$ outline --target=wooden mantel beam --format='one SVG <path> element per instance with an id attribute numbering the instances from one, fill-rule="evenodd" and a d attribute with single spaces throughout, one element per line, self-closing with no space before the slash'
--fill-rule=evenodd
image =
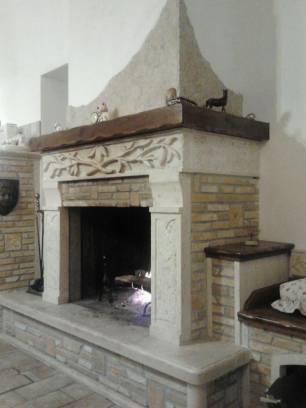
<path id="1" fill-rule="evenodd" d="M 215 133 L 249 139 L 257 141 L 269 140 L 269 124 L 267 123 L 236 116 L 229 114 L 198 107 L 186 102 L 183 102 L 175 105 L 163 107 L 126 116 L 103 122 L 98 124 L 82 126 L 33 138 L 30 141 L 30 150 L 35 151 L 46 152 L 75 146 L 86 145 L 116 139 L 182 128 L 194 129 L 207 132 Z"/>

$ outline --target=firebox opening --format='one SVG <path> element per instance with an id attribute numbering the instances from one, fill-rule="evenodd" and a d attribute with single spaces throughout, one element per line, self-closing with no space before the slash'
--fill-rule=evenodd
<path id="1" fill-rule="evenodd" d="M 150 325 L 151 277 L 151 225 L 149 208 L 117 208 L 87 207 L 85 208 L 71 209 L 70 214 L 70 301 L 76 301 L 85 306 L 104 313 L 110 314 L 112 318 L 146 326 Z M 76 253 L 80 254 L 76 257 Z"/>

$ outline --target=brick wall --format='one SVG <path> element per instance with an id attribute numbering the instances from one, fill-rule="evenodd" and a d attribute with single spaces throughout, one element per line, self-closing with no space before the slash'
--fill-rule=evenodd
<path id="1" fill-rule="evenodd" d="M 243 241 L 250 237 L 251 232 L 257 234 L 259 221 L 259 209 L 258 180 L 251 177 L 246 177 L 219 175 L 205 175 L 195 174 L 193 177 L 192 200 L 192 314 L 192 322 L 193 338 L 200 338 L 206 335 L 206 312 L 207 308 L 206 301 L 206 282 L 205 259 L 203 251 L 206 246 L 211 245 L 219 245 L 232 242 L 238 242 Z"/>
<path id="2" fill-rule="evenodd" d="M 234 262 L 224 260 L 214 259 L 212 261 L 212 335 L 218 340 L 234 342 L 234 325 L 235 321 L 234 310 L 235 303 L 234 294 Z"/>
<path id="3" fill-rule="evenodd" d="M 243 408 L 242 393 L 242 369 L 238 369 L 233 372 L 222 377 L 212 383 L 208 387 L 208 402 L 207 406 L 210 408 Z"/>
<path id="4" fill-rule="evenodd" d="M 25 155 L 7 154 L 0 154 L 0 178 L 15 178 L 19 179 L 20 187 L 18 204 L 14 210 L 6 216 L 0 216 L 0 290 L 8 289 L 27 286 L 30 280 L 34 278 L 35 264 L 35 220 L 34 197 L 34 160 Z"/>
<path id="5" fill-rule="evenodd" d="M 116 207 L 149 207 L 153 205 L 152 195 L 149 183 L 148 177 L 132 177 L 128 178 L 117 178 L 105 180 L 89 180 L 82 182 L 65 182 L 60 184 L 60 188 L 64 206 L 93 206 Z"/>

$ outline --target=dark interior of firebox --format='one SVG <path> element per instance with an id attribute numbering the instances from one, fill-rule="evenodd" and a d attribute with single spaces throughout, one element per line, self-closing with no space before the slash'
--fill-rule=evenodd
<path id="1" fill-rule="evenodd" d="M 77 302 L 82 305 L 111 316 L 112 318 L 130 323 L 148 326 L 150 322 L 151 278 L 150 274 L 151 246 L 151 225 L 149 208 L 108 208 L 87 207 L 70 209 L 70 277 L 69 281 L 70 301 Z"/>

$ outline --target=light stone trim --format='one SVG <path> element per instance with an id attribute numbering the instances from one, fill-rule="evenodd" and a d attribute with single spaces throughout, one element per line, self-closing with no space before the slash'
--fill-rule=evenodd
<path id="1" fill-rule="evenodd" d="M 259 178 L 259 170 L 260 152 L 262 143 L 237 137 L 188 129 L 184 129 L 183 164 L 183 168 L 185 172 L 212 174 L 244 176 Z"/>
<path id="2" fill-rule="evenodd" d="M 248 232 L 257 228 L 258 202 L 257 179 L 251 178 L 258 174 L 258 161 L 259 143 L 232 137 L 192 131 L 188 129 L 160 132 L 142 137 L 134 137 L 121 141 L 113 141 L 43 155 L 42 205 L 46 213 L 46 219 L 51 218 L 46 224 L 46 240 L 55 240 L 54 244 L 46 242 L 45 272 L 46 280 L 44 299 L 54 303 L 67 302 L 68 260 L 60 258 L 67 254 L 67 240 L 61 235 L 65 225 L 65 214 L 59 211 L 68 204 L 62 197 L 60 184 L 70 181 L 111 180 L 117 178 L 148 177 L 153 199 L 146 204 L 150 205 L 152 225 L 151 248 L 152 287 L 153 293 L 151 335 L 167 340 L 174 344 L 182 344 L 195 339 L 204 338 L 207 334 L 207 315 L 205 294 L 207 285 L 204 267 L 203 248 L 213 239 L 218 242 L 247 238 Z M 205 229 L 192 231 L 193 208 L 195 204 L 205 205 L 210 215 L 215 214 L 218 219 L 213 225 L 215 230 L 206 234 L 206 225 L 199 226 Z M 203 185 L 210 184 L 218 193 L 193 190 L 195 170 Z M 229 227 L 222 227 L 223 220 L 219 216 L 227 215 L 228 210 Z M 165 265 L 169 275 L 168 288 L 162 283 L 165 278 Z M 58 214 L 58 220 L 52 222 L 52 214 Z M 82 206 L 86 205 L 84 200 L 75 198 Z M 240 213 L 242 220 L 238 226 L 236 219 Z M 228 188 L 234 189 L 232 194 L 228 194 Z M 243 159 L 238 167 L 235 163 L 240 162 L 237 158 Z M 226 208 L 222 214 L 220 206 Z M 89 205 L 97 205 L 94 200 Z M 112 200 L 111 206 L 117 206 Z"/>
<path id="3" fill-rule="evenodd" d="M 80 179 L 94 177 L 96 178 L 108 175 L 116 176 L 129 175 L 136 172 L 144 174 L 148 174 L 150 170 L 175 167 L 179 167 L 182 157 L 181 147 L 179 141 L 179 137 L 171 136 L 158 137 L 139 139 L 135 139 L 129 142 L 113 144 L 100 144 L 93 147 L 76 149 L 67 152 L 55 153 L 45 156 L 43 160 L 43 166 L 44 180 L 55 180 L 59 181 Z"/>
<path id="4" fill-rule="evenodd" d="M 45 242 L 44 255 L 45 275 L 43 299 L 47 302 L 55 304 L 67 303 L 69 296 L 69 263 L 68 265 L 69 243 L 68 212 L 64 207 L 57 211 L 45 211 Z"/>
<path id="5" fill-rule="evenodd" d="M 152 191 L 154 206 L 150 209 L 151 215 L 151 261 L 152 283 L 152 306 L 150 334 L 155 337 L 162 338 L 173 343 L 180 344 L 188 342 L 191 337 L 191 292 L 190 227 L 190 205 L 191 177 L 187 175 L 170 175 L 165 180 L 163 172 L 150 176 L 150 184 Z"/>

